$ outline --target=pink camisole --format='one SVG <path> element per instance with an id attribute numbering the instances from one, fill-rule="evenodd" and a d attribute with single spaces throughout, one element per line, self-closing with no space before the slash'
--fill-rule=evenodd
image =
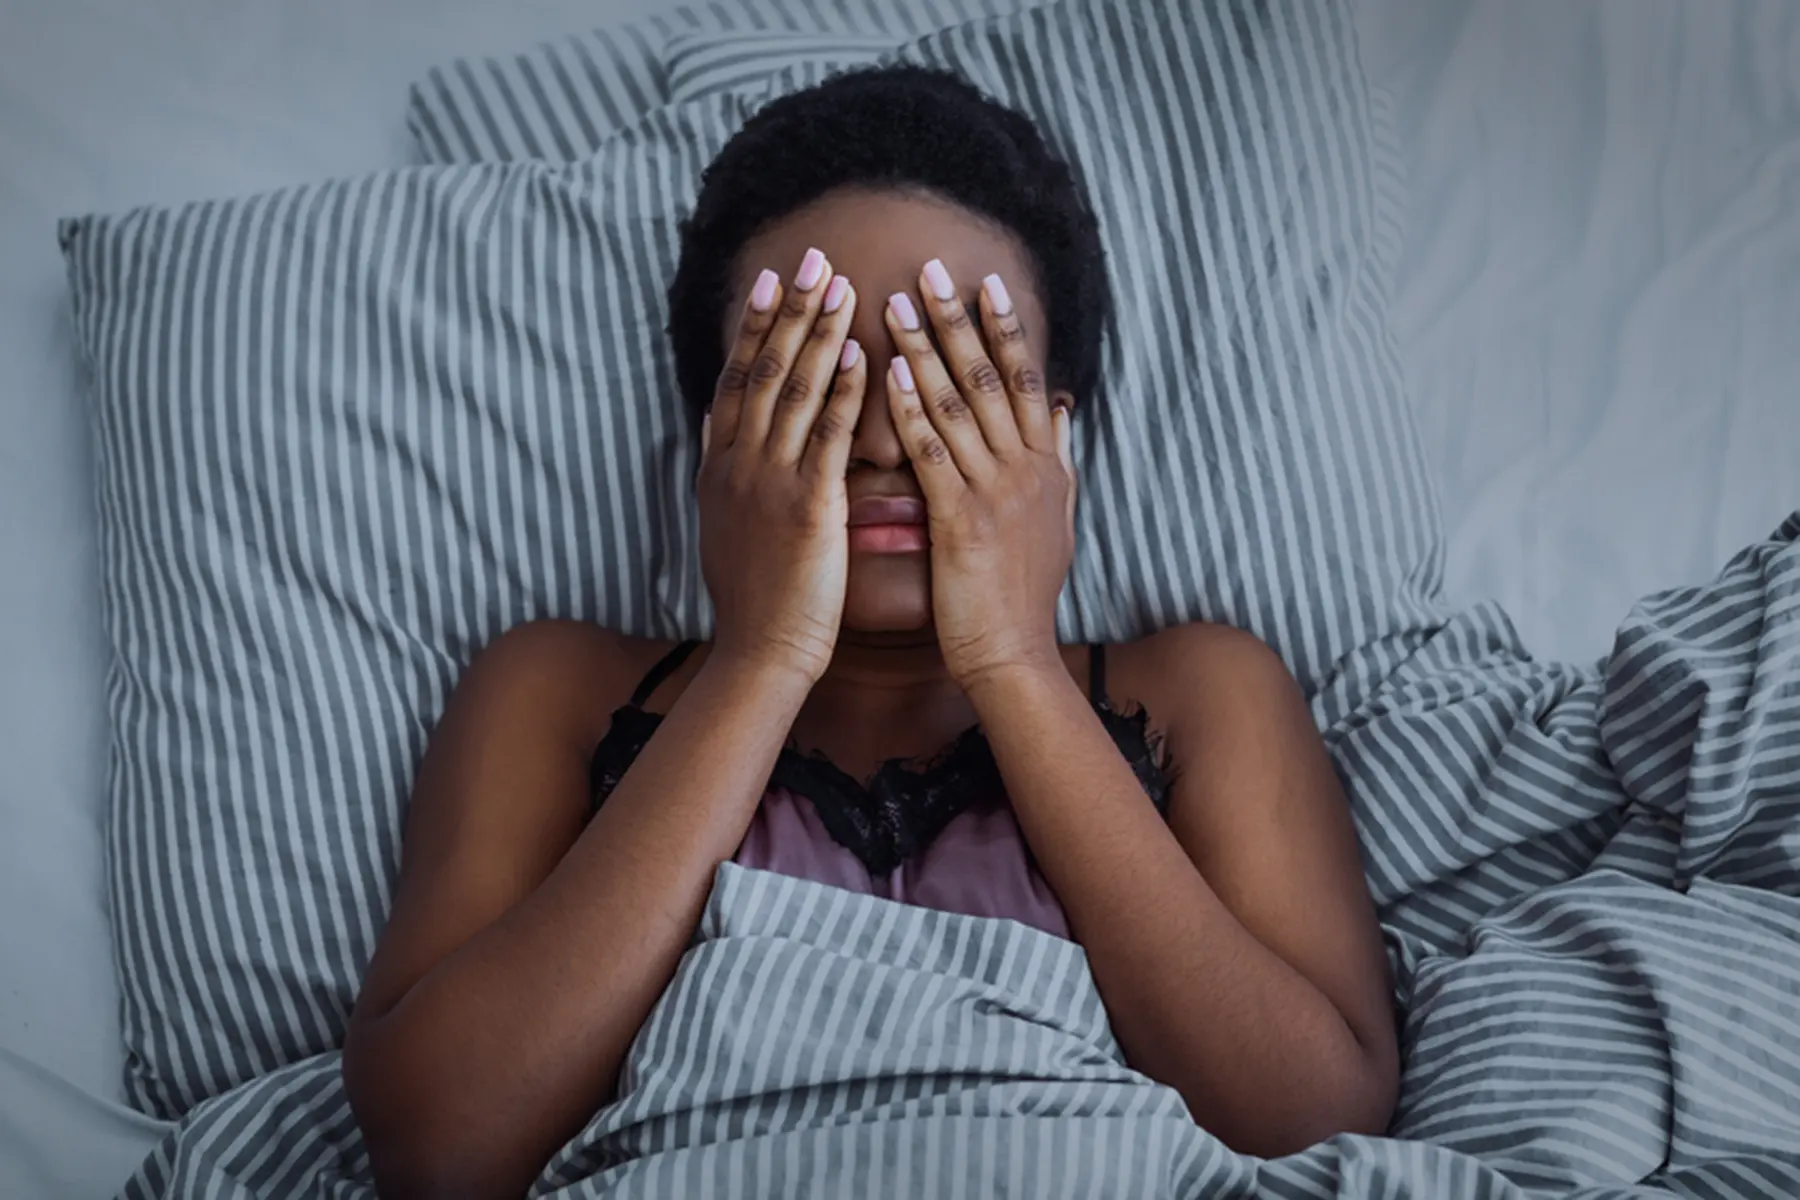
<path id="1" fill-rule="evenodd" d="M 978 728 L 966 732 L 935 764 L 920 768 L 896 761 L 885 763 L 870 782 L 855 781 L 824 759 L 785 748 L 734 860 L 740 864 L 909 904 L 980 917 L 1012 919 L 1065 939 L 1070 935 L 1062 905 L 1038 868 L 1012 810 L 989 746 Z M 683 642 L 651 668 L 627 705 L 617 710 L 589 765 L 594 812 L 618 783 L 663 719 L 644 708 L 653 693 L 699 643 Z M 1105 700 L 1103 646 L 1090 653 L 1090 697 L 1098 714 L 1155 806 L 1166 815 L 1167 769 L 1148 731 L 1146 714 L 1118 714 Z"/>

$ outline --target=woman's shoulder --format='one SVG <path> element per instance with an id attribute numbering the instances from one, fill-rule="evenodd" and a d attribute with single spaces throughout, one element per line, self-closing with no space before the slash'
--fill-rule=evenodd
<path id="1" fill-rule="evenodd" d="M 629 636 L 589 622 L 566 619 L 542 619 L 522 623 L 501 634 L 479 654 L 469 670 L 505 679 L 509 690 L 536 696 L 540 702 L 559 707 L 582 737 L 605 730 L 615 710 L 627 703 L 641 680 L 679 644 L 668 640 Z"/>
<path id="2" fill-rule="evenodd" d="M 1278 674 L 1292 679 L 1285 664 L 1265 642 L 1248 631 L 1222 624 L 1196 622 L 1167 627 L 1135 641 L 1110 646 L 1107 650 L 1108 694 L 1141 705 L 1154 714 L 1182 708 L 1197 688 L 1213 689 L 1229 682 L 1272 679 Z"/>
<path id="3" fill-rule="evenodd" d="M 1167 627 L 1131 642 L 1120 643 L 1110 648 L 1109 654 L 1153 659 L 1163 655 L 1267 655 L 1275 653 L 1264 641 L 1251 632 L 1231 625 L 1202 621 L 1196 621 Z"/>

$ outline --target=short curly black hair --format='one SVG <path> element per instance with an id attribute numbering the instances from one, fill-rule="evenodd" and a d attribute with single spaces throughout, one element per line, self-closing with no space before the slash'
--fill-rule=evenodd
<path id="1" fill-rule="evenodd" d="M 919 189 L 978 214 L 1011 232 L 1027 251 L 1048 316 L 1047 384 L 1075 396 L 1077 413 L 1088 409 L 1098 381 L 1101 340 L 1109 302 L 1099 224 L 1071 167 L 1052 152 L 1032 120 L 990 98 L 954 74 L 910 64 L 852 70 L 768 103 L 751 117 L 705 170 L 692 216 L 681 224 L 680 261 L 667 293 L 670 336 L 680 390 L 696 427 L 712 398 L 723 361 L 721 338 L 734 261 L 746 242 L 766 226 L 840 186 Z"/>

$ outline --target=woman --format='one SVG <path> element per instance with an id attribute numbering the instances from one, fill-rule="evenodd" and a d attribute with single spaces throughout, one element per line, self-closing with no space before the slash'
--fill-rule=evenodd
<path id="1" fill-rule="evenodd" d="M 517 1195 L 614 1090 L 621 1062 L 688 945 L 718 864 L 727 859 L 938 908 L 1029 922 L 1083 946 L 1119 1042 L 1134 1068 L 1179 1090 L 1195 1120 L 1244 1153 L 1280 1155 L 1342 1131 L 1382 1131 L 1396 1099 L 1397 1057 L 1387 967 L 1345 800 L 1293 677 L 1262 643 L 1233 629 L 1192 624 L 1112 648 L 1057 645 L 1052 618 L 1074 549 L 1069 423 L 1094 389 L 1106 296 L 1098 230 L 1075 182 L 1028 122 L 946 75 L 902 67 L 847 75 L 764 107 L 708 169 L 670 295 L 672 340 L 703 448 L 698 488 L 704 576 L 718 615 L 712 644 L 672 646 L 560 621 L 512 630 L 477 657 L 437 729 L 415 785 L 393 912 L 349 1024 L 345 1079 L 384 1194 Z"/>

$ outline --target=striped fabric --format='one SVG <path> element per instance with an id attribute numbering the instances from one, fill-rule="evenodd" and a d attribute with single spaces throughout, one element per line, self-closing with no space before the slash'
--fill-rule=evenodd
<path id="1" fill-rule="evenodd" d="M 636 634 L 703 637 L 710 625 L 689 488 L 697 449 L 679 407 L 661 327 L 679 217 L 705 165 L 742 121 L 745 98 L 721 95 L 658 110 L 580 165 L 521 163 L 416 169 L 235 200 L 72 220 L 63 229 L 78 337 L 91 364 L 112 731 L 109 867 L 130 1101 L 164 1118 L 336 1044 L 389 905 L 405 798 L 429 730 L 473 653 L 510 626 L 541 616 L 579 617 Z M 1435 626 L 1440 534 L 1382 314 L 1392 185 L 1371 148 L 1370 117 L 1345 4 L 1171 6 L 1159 0 L 1068 0 L 995 23 L 957 28 L 908 45 L 909 59 L 953 68 L 1032 114 L 1084 170 L 1105 227 L 1116 299 L 1097 420 L 1077 432 L 1083 483 L 1077 563 L 1058 610 L 1062 636 L 1113 642 L 1194 618 L 1253 629 L 1286 656 L 1329 727 L 1347 719 Z M 1379 878 L 1390 901 L 1469 861 L 1471 829 L 1373 830 L 1404 845 Z M 1408 920 L 1444 919 L 1447 898 Z"/>
<path id="2" fill-rule="evenodd" d="M 1800 1195 L 1800 512 L 1767 541 L 1743 552 L 1711 585 L 1649 598 L 1631 614 L 1599 670 L 1530 664 L 1501 613 L 1479 608 L 1450 618 L 1329 737 L 1373 853 L 1402 1007 L 1402 1099 L 1388 1137 L 1342 1136 L 1279 1160 L 1240 1157 L 1187 1119 L 1178 1095 L 1126 1069 L 1079 948 L 1021 924 L 934 912 L 724 863 L 692 946 L 629 1053 L 618 1097 L 548 1162 L 529 1195 L 567 1197 L 1262 1197 L 1290 1200 L 1623 1200 L 1656 1196 L 1751 1200 Z M 347 1104 L 335 1050 L 284 1068 L 201 1106 L 150 1155 L 125 1191 L 128 1200 L 213 1194 L 373 1198 L 366 1153 Z"/>
<path id="3" fill-rule="evenodd" d="M 782 35 L 826 39 L 827 61 L 861 61 L 872 39 L 891 45 L 979 17 L 1014 13 L 1044 0 L 716 0 L 712 3 L 678 7 L 641 19 L 550 42 L 514 56 L 460 60 L 431 70 L 411 88 L 406 124 L 427 161 L 443 163 L 537 160 L 572 161 L 596 151 L 608 135 L 632 125 L 657 106 L 714 91 L 730 82 L 720 72 L 745 80 L 753 74 L 713 40 L 720 33 L 742 34 L 790 62 L 798 55 Z M 764 57 L 755 71 L 766 75 L 773 62 Z"/>
<path id="4" fill-rule="evenodd" d="M 766 85 L 772 77 L 797 64 L 823 62 L 840 69 L 877 64 L 896 49 L 901 39 L 886 36 L 780 31 L 761 33 L 692 33 L 671 38 L 663 54 L 670 99 L 677 102 L 711 94 Z"/>

